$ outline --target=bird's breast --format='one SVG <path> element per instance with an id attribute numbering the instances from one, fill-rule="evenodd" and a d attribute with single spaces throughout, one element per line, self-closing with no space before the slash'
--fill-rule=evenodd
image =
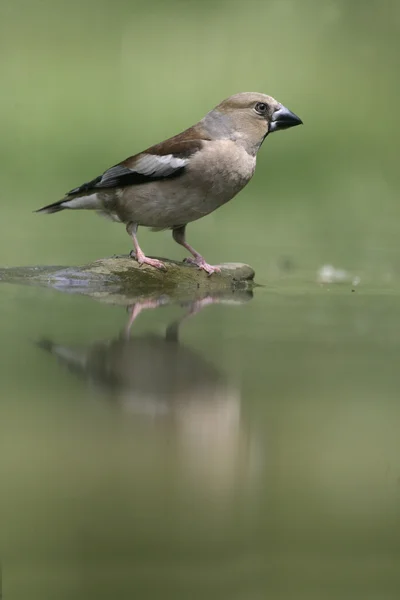
<path id="1" fill-rule="evenodd" d="M 205 142 L 204 149 L 194 156 L 188 168 L 188 176 L 193 178 L 199 186 L 203 188 L 207 195 L 211 197 L 213 201 L 219 205 L 228 201 L 238 193 L 249 181 L 254 174 L 256 163 L 256 158 L 247 153 L 244 148 L 229 140 L 219 140 L 221 141 Z"/>

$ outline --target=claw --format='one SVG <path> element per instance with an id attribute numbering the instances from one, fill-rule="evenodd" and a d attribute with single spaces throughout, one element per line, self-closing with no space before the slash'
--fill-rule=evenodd
<path id="1" fill-rule="evenodd" d="M 208 275 L 212 275 L 213 273 L 217 273 L 221 272 L 221 268 L 217 266 L 213 266 L 208 264 L 202 257 L 198 257 L 200 258 L 186 258 L 185 261 L 186 263 L 195 265 L 196 266 L 201 270 L 205 270 Z"/>
<path id="2" fill-rule="evenodd" d="M 130 256 L 133 258 L 138 262 L 140 266 L 144 265 L 148 265 L 161 270 L 166 270 L 166 268 L 165 264 L 157 259 L 153 259 L 145 256 L 144 254 L 140 254 L 136 255 L 132 252 L 131 251 Z"/>

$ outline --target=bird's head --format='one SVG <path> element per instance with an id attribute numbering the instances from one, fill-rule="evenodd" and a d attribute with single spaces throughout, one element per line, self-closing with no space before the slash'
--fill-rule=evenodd
<path id="1" fill-rule="evenodd" d="M 268 134 L 278 130 L 285 129 L 302 124 L 301 119 L 280 103 L 270 96 L 260 93 L 246 92 L 234 95 L 223 101 L 204 118 L 204 124 L 213 130 L 213 135 L 218 135 L 222 138 L 228 138 L 240 142 L 249 147 L 254 147 L 256 152 Z"/>

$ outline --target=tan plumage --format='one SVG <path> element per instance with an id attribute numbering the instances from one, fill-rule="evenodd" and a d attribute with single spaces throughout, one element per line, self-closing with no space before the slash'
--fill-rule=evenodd
<path id="1" fill-rule="evenodd" d="M 67 209 L 87 209 L 94 210 L 126 225 L 128 233 L 133 237 L 137 261 L 159 268 L 165 267 L 160 261 L 146 257 L 139 246 L 136 234 L 139 225 L 159 229 L 172 228 L 174 240 L 190 251 L 195 258 L 190 261 L 210 274 L 219 269 L 208 264 L 185 240 L 185 228 L 187 224 L 210 213 L 233 198 L 250 180 L 255 170 L 257 153 L 266 136 L 273 131 L 301 124 L 301 120 L 271 97 L 257 93 L 241 93 L 226 99 L 194 126 L 175 136 L 121 162 L 88 183 L 73 189 L 60 201 L 42 208 L 38 212 L 52 213 Z"/>

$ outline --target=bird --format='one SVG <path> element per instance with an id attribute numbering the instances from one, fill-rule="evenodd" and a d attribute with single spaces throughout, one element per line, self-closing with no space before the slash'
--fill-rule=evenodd
<path id="1" fill-rule="evenodd" d="M 137 234 L 139 226 L 149 227 L 154 231 L 171 229 L 174 240 L 188 251 L 194 257 L 185 259 L 210 275 L 220 271 L 220 267 L 208 264 L 203 256 L 186 241 L 186 228 L 187 224 L 202 218 L 228 202 L 242 190 L 254 175 L 257 154 L 266 137 L 271 133 L 302 124 L 302 120 L 295 114 L 271 96 L 254 92 L 245 92 L 230 96 L 205 115 L 199 122 L 180 133 L 139 153 L 129 157 L 108 169 L 97 177 L 69 191 L 61 200 L 43 207 L 35 212 L 49 214 L 67 210 L 89 209 L 123 224 L 133 241 L 134 251 L 131 255 L 141 265 L 147 265 L 159 269 L 166 269 L 165 264 L 160 260 L 146 256 L 139 244 Z"/>

